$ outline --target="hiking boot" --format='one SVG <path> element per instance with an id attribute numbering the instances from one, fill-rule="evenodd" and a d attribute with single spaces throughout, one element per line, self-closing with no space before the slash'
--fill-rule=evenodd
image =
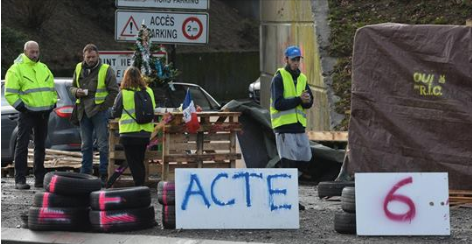
<path id="1" fill-rule="evenodd" d="M 43 182 L 43 181 L 35 181 L 34 186 L 36 188 L 43 188 L 44 187 Z"/>
<path id="2" fill-rule="evenodd" d="M 22 182 L 18 183 L 15 183 L 15 189 L 22 190 L 26 190 L 30 189 L 30 185 L 26 183 Z"/>
<path id="3" fill-rule="evenodd" d="M 102 174 L 100 177 L 101 182 L 101 186 L 104 187 L 106 186 L 108 179 L 108 175 L 106 174 Z"/>
<path id="4" fill-rule="evenodd" d="M 299 211 L 304 211 L 306 209 L 305 206 L 300 203 L 299 204 Z"/>

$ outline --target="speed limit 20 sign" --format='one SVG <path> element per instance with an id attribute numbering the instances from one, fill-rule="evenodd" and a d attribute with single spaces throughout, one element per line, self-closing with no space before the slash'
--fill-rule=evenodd
<path id="1" fill-rule="evenodd" d="M 162 12 L 130 10 L 120 10 L 115 11 L 115 39 L 118 41 L 135 42 L 140 27 L 143 22 L 150 30 L 150 37 L 153 42 L 165 43 L 194 44 L 204 44 L 208 43 L 208 32 L 209 20 L 208 13 L 192 13 Z"/>

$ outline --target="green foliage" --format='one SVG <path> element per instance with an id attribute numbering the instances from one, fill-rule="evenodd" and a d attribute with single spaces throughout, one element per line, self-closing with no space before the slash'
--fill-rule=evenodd
<path id="1" fill-rule="evenodd" d="M 23 20 L 26 27 L 33 30 L 37 29 L 41 29 L 43 24 L 51 18 L 55 12 L 56 6 L 57 8 L 58 1 L 54 0 L 24 0 L 20 1 L 15 1 L 14 3 L 18 8 L 23 16 L 22 21 Z"/>
<path id="2" fill-rule="evenodd" d="M 2 60 L 1 73 L 2 78 L 8 69 L 13 63 L 13 61 L 19 54 L 23 52 L 24 42 L 28 41 L 28 37 L 23 33 L 15 29 L 11 28 L 7 26 L 2 26 L 1 33 L 1 40 L 2 38 L 1 45 L 2 55 L 1 62 Z"/>

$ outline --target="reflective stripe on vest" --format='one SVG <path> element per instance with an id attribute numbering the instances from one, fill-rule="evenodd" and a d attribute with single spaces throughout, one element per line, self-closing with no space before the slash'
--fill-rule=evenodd
<path id="1" fill-rule="evenodd" d="M 150 132 L 154 131 L 154 124 L 152 123 L 143 124 L 139 124 L 128 114 L 129 112 L 135 119 L 136 117 L 135 110 L 134 93 L 136 93 L 132 90 L 125 90 L 121 90 L 122 96 L 123 108 L 127 110 L 128 112 L 127 114 L 123 109 L 121 117 L 119 121 L 119 133 L 125 133 L 145 131 Z M 147 87 L 146 90 L 152 99 L 154 96 L 151 88 Z M 153 99 L 153 107 L 155 107 L 155 103 L 154 99 Z"/>
<path id="2" fill-rule="evenodd" d="M 28 110 L 35 111 L 45 111 L 53 109 L 57 101 L 57 94 L 55 89 L 54 78 L 51 72 L 44 63 L 33 61 L 23 54 L 20 54 L 13 65 L 9 68 L 5 76 L 5 100 L 16 109 L 22 102 Z"/>
<path id="3" fill-rule="evenodd" d="M 105 82 L 107 71 L 110 65 L 106 64 L 102 64 L 99 70 L 98 76 L 98 80 L 96 89 L 95 98 L 95 104 L 100 104 L 104 102 L 107 95 L 108 95 L 108 91 L 106 90 L 106 86 Z M 78 88 L 80 88 L 79 79 L 82 69 L 82 63 L 78 63 L 75 70 L 76 84 Z M 76 103 L 80 103 L 80 99 L 76 99 Z"/>
<path id="4" fill-rule="evenodd" d="M 270 111 L 272 127 L 274 129 L 280 126 L 285 125 L 291 124 L 299 122 L 302 126 L 306 127 L 306 111 L 300 104 L 295 108 L 287 110 L 281 111 L 276 110 L 274 104 L 272 97 L 270 100 Z M 300 74 L 297 80 L 297 84 L 296 88 L 293 80 L 292 75 L 283 68 L 277 70 L 281 75 L 283 81 L 284 89 L 284 98 L 289 98 L 298 97 L 302 94 L 306 87 L 306 82 L 307 80 L 305 74 Z"/>

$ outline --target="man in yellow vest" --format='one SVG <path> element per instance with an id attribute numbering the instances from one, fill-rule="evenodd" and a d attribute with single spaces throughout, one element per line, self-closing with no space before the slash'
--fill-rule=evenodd
<path id="1" fill-rule="evenodd" d="M 109 109 L 112 107 L 119 90 L 116 79 L 114 70 L 106 64 L 102 64 L 99 59 L 98 48 L 93 44 L 87 44 L 83 50 L 83 55 L 84 61 L 76 65 L 75 71 L 73 77 L 73 82 L 69 92 L 77 98 L 76 104 L 78 120 L 80 124 L 80 132 L 82 140 L 81 149 L 83 155 L 81 173 L 89 174 L 93 174 L 93 136 L 95 132 L 98 144 L 98 148 L 100 153 L 100 159 L 99 172 L 103 186 L 106 182 L 108 177 L 107 173 L 108 159 L 108 130 L 107 126 L 110 113 Z"/>
<path id="2" fill-rule="evenodd" d="M 271 83 L 271 91 L 270 110 L 272 127 L 276 136 L 276 143 L 279 156 L 281 160 L 281 166 L 284 168 L 299 168 L 310 161 L 312 156 L 308 138 L 305 131 L 307 121 L 306 109 L 312 108 L 313 102 L 313 96 L 307 82 L 307 78 L 299 69 L 299 67 L 302 56 L 300 49 L 295 46 L 290 46 L 285 51 L 285 58 L 286 66 L 278 69 Z M 304 211 L 304 206 L 300 204 L 300 209 Z"/>
<path id="3" fill-rule="evenodd" d="M 18 122 L 18 135 L 14 158 L 15 164 L 15 188 L 22 190 L 31 188 L 26 182 L 28 147 L 31 133 L 33 130 L 34 140 L 34 166 L 33 171 L 35 178 L 34 186 L 42 189 L 45 172 L 44 166 L 45 152 L 45 142 L 48 131 L 48 127 L 49 115 L 55 106 L 57 101 L 57 94 L 54 85 L 54 78 L 52 73 L 47 66 L 39 61 L 39 45 L 34 41 L 27 41 L 24 46 L 24 53 L 19 55 L 7 72 L 5 78 L 5 97 L 8 103 L 20 112 Z"/>

